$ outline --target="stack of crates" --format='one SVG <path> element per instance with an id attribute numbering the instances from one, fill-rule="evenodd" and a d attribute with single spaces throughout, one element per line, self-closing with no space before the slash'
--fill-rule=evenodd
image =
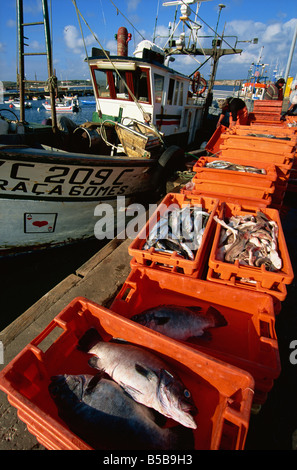
<path id="1" fill-rule="evenodd" d="M 249 124 L 256 126 L 269 123 L 267 124 L 274 126 L 282 126 L 281 116 L 282 110 L 283 101 L 277 100 L 255 100 L 254 103 L 253 111 L 249 113 Z"/>
<path id="2" fill-rule="evenodd" d="M 288 181 L 295 157 L 297 142 L 297 134 L 289 129 L 277 129 L 266 127 L 259 127 L 251 132 L 250 126 L 239 126 L 234 129 L 227 132 L 222 135 L 222 143 L 220 146 L 220 158 L 225 159 L 231 158 L 256 160 L 258 163 L 270 163 L 275 165 L 278 177 L 275 183 L 275 190 L 272 195 L 270 204 L 266 205 L 280 210 L 287 187 Z"/>
<path id="3" fill-rule="evenodd" d="M 84 298 L 75 298 L 0 374 L 0 388 L 5 391 L 11 404 L 17 408 L 19 417 L 26 423 L 29 429 L 47 449 L 93 449 L 88 443 L 69 429 L 60 417 L 48 391 L 51 376 L 62 374 L 95 374 L 88 364 L 88 356 L 77 349 L 78 341 L 90 327 L 96 328 L 104 341 L 119 338 L 156 354 L 175 370 L 191 394 L 198 409 L 196 420 L 197 429 L 193 429 L 194 449 L 244 450 L 252 407 L 262 406 L 281 370 L 277 335 L 275 329 L 275 319 L 287 294 L 286 285 L 293 281 L 293 272 L 277 208 L 271 207 L 282 202 L 275 195 L 282 191 L 281 182 L 285 185 L 294 161 L 296 146 L 295 131 L 282 125 L 282 129 L 270 124 L 261 127 L 259 115 L 256 126 L 238 126 L 234 129 L 221 128 L 206 149 L 216 148 L 219 153 L 218 159 L 265 169 L 265 174 L 240 173 L 236 171 L 209 169 L 205 164 L 215 160 L 212 156 L 201 157 L 194 168 L 195 175 L 191 185 L 178 193 L 167 194 L 128 248 L 131 259 L 130 273 L 109 309 Z M 249 214 L 256 215 L 259 210 L 278 226 L 278 248 L 283 267 L 275 272 L 268 271 L 265 267 L 242 266 L 239 262 L 227 263 L 217 256 L 222 227 L 217 220 Z M 207 340 L 190 325 L 194 338 L 173 338 L 164 330 L 156 331 L 134 321 L 132 317 L 150 309 L 154 310 L 164 306 L 193 309 L 198 320 L 213 308 L 224 319 L 224 323 L 216 327 L 209 328 Z M 186 208 L 194 211 L 207 212 L 207 223 L 201 235 L 199 245 L 192 253 L 192 257 L 186 257 L 176 250 L 167 251 L 151 242 L 155 239 L 167 237 L 157 231 L 175 208 L 181 211 Z M 275 134 L 275 139 L 248 135 L 256 129 L 258 133 Z M 121 451 L 120 437 L 114 448 Z M 168 418 L 165 426 L 177 425 Z M 52 341 L 52 333 L 57 333 Z M 182 236 L 178 241 L 184 243 Z"/>
<path id="4" fill-rule="evenodd" d="M 162 277 L 156 269 L 139 265 L 134 267 L 112 305 L 111 309 L 119 314 L 129 318 L 148 309 L 153 309 L 160 305 L 172 305 L 184 308 L 199 307 L 204 315 L 210 307 L 219 311 L 226 320 L 226 325 L 221 327 L 209 329 L 210 340 L 191 340 L 184 344 L 196 350 L 246 371 L 252 375 L 255 381 L 253 403 L 259 405 L 264 403 L 267 396 L 280 372 L 280 362 L 277 338 L 275 331 L 275 320 L 274 305 L 272 297 L 264 293 L 250 292 L 248 298 L 242 295 L 242 289 L 222 285 L 219 287 L 214 283 L 188 276 L 178 276 L 171 273 L 162 273 Z"/>
<path id="5" fill-rule="evenodd" d="M 231 264 L 231 274 L 223 272 L 223 278 L 210 266 L 212 258 L 216 252 L 220 227 L 214 219 L 222 216 L 222 211 L 225 203 L 219 200 L 213 200 L 209 194 L 195 194 L 195 190 L 179 194 L 173 193 L 166 196 L 156 211 L 129 246 L 128 250 L 131 256 L 131 273 L 111 306 L 112 310 L 128 318 L 159 306 L 170 305 L 184 307 L 199 306 L 204 313 L 211 307 L 219 311 L 226 318 L 227 325 L 221 328 L 211 328 L 211 341 L 187 342 L 189 346 L 246 371 L 252 375 L 255 381 L 253 405 L 259 406 L 266 402 L 267 396 L 280 372 L 280 364 L 277 337 L 275 333 L 275 315 L 279 313 L 281 301 L 285 299 L 287 293 L 286 286 L 293 278 L 292 270 L 277 210 L 258 207 L 249 209 L 253 215 L 260 209 L 263 213 L 277 222 L 280 228 L 280 255 L 284 261 L 282 272 L 270 278 L 272 273 L 267 274 L 264 268 L 256 268 L 257 276 L 252 278 L 250 283 L 235 283 Z M 150 231 L 160 219 L 156 214 L 163 215 L 167 208 L 176 203 L 180 207 L 189 204 L 202 204 L 203 208 L 212 209 L 209 225 L 199 251 L 194 260 L 181 260 L 177 253 L 171 254 L 157 252 L 154 248 L 149 248 L 146 244 Z M 265 164 L 270 183 L 275 181 L 277 176 L 274 165 Z M 200 160 L 208 161 L 209 157 L 201 157 Z M 235 205 L 236 209 L 243 209 L 241 205 Z"/>
<path id="6" fill-rule="evenodd" d="M 85 298 L 78 297 L 63 309 L 40 335 L 35 338 L 0 374 L 0 385 L 12 405 L 17 408 L 19 418 L 25 422 L 30 432 L 49 450 L 94 450 L 92 446 L 65 424 L 48 392 L 51 377 L 63 374 L 94 374 L 88 363 L 89 355 L 77 350 L 78 340 L 91 328 L 95 328 L 106 342 L 113 338 L 119 338 L 154 354 L 166 363 L 169 371 L 175 372 L 191 395 L 198 410 L 196 429 L 190 429 L 194 448 L 200 450 L 243 450 L 248 430 L 254 385 L 254 378 L 247 372 L 179 342 L 141 326 L 130 320 Z M 116 426 L 112 431 L 114 440 L 110 450 L 123 450 L 121 437 Z M 108 450 L 104 445 L 104 438 L 107 431 L 105 426 L 97 430 L 102 439 L 103 449 Z M 177 426 L 175 422 L 167 417 L 165 427 Z M 190 442 L 186 441 L 181 449 L 192 449 Z M 135 443 L 131 440 L 130 451 L 136 450 Z"/>
<path id="7" fill-rule="evenodd" d="M 233 158 L 229 158 L 201 157 L 193 167 L 194 175 L 192 181 L 194 188 L 187 194 L 210 194 L 214 197 L 217 196 L 221 200 L 232 202 L 233 201 L 250 205 L 255 205 L 259 207 L 265 207 L 270 206 L 276 189 L 277 173 L 275 165 L 268 162 L 260 163 L 256 161 Z M 222 167 L 225 161 L 235 165 L 252 166 L 258 169 L 260 173 L 256 173 L 240 171 L 236 171 L 226 168 L 210 168 L 207 165 L 217 161 Z"/>

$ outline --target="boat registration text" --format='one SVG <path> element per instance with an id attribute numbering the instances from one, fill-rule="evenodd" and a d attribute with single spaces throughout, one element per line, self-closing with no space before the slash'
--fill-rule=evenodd
<path id="1" fill-rule="evenodd" d="M 0 195 L 5 196 L 11 195 L 20 196 L 34 196 L 42 198 L 64 197 L 71 198 L 82 198 L 110 197 L 120 195 L 124 195 L 129 188 L 131 191 L 131 182 L 137 175 L 136 168 L 114 167 L 116 168 L 105 167 L 98 167 L 67 165 L 53 165 L 45 163 L 41 163 L 10 161 L 0 160 Z"/>

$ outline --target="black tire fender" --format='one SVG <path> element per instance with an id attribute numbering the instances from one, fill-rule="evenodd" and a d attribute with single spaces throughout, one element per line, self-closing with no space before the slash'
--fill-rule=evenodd
<path id="1" fill-rule="evenodd" d="M 155 169 L 152 178 L 153 187 L 157 189 L 157 187 L 161 185 L 166 183 L 166 181 L 175 171 L 185 169 L 185 153 L 183 149 L 175 145 L 172 145 L 163 152 L 159 158 Z"/>

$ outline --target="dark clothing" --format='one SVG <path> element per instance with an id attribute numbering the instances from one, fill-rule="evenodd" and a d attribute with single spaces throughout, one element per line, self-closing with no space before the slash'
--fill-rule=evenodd
<path id="1" fill-rule="evenodd" d="M 246 106 L 245 102 L 239 98 L 228 98 L 227 101 L 228 101 L 228 105 L 227 107 L 222 109 L 222 114 L 225 115 L 227 111 L 229 111 L 232 117 L 233 122 L 234 121 L 237 121 L 237 117 L 238 111 L 243 110 Z"/>
<path id="2" fill-rule="evenodd" d="M 297 104 L 296 104 L 289 110 L 288 110 L 286 114 L 290 116 L 294 116 L 297 115 Z"/>

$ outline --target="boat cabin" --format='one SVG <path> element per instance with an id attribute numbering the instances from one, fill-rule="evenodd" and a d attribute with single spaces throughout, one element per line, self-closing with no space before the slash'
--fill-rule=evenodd
<path id="1" fill-rule="evenodd" d="M 172 69 L 164 64 L 165 56 L 160 53 L 145 48 L 135 53 L 136 57 L 110 56 L 103 55 L 103 51 L 96 49 L 98 55 L 87 59 L 90 67 L 96 101 L 96 111 L 93 116 L 93 121 L 98 122 L 110 120 L 128 125 L 130 119 L 153 125 L 164 135 L 164 140 L 170 144 L 177 143 L 186 145 L 192 143 L 201 122 L 204 107 L 202 98 L 191 97 L 189 92 L 190 78 Z"/>

